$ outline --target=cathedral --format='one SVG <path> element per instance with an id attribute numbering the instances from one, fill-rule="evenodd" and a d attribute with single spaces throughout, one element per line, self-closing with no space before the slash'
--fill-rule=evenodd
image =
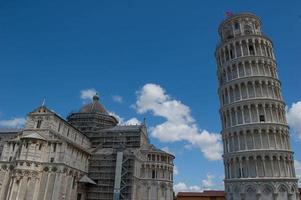
<path id="1" fill-rule="evenodd" d="M 50 109 L 43 105 L 37 108 L 28 114 L 26 124 L 22 130 L 4 134 L 0 144 L 2 151 L 0 165 L 0 200 L 113 200 L 173 200 L 173 164 L 174 156 L 157 148 L 150 144 L 145 124 L 137 125 L 120 125 L 115 117 L 109 114 L 99 101 L 99 97 L 95 95 L 92 102 L 85 105 L 77 112 L 72 113 L 65 119 Z"/>

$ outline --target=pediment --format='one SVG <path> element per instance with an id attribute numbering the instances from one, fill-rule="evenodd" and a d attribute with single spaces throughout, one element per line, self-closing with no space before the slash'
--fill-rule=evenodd
<path id="1" fill-rule="evenodd" d="M 45 106 L 41 106 L 37 108 L 31 112 L 29 113 L 32 114 L 51 114 L 49 113 L 54 114 L 54 112 L 49 109 Z"/>
<path id="2" fill-rule="evenodd" d="M 46 141 L 47 139 L 38 133 L 36 132 L 32 132 L 34 133 L 30 133 L 26 135 L 21 136 L 22 139 L 35 139 L 42 140 Z"/>

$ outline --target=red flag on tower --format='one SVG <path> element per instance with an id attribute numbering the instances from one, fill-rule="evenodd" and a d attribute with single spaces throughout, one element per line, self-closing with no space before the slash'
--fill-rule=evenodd
<path id="1" fill-rule="evenodd" d="M 233 15 L 233 13 L 229 11 L 227 11 L 226 13 L 225 11 L 225 16 L 228 17 L 234 16 Z"/>

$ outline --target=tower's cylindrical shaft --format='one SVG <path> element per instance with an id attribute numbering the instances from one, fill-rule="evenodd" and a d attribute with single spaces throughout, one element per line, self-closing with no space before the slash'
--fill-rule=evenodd
<path id="1" fill-rule="evenodd" d="M 293 153 L 291 150 L 289 138 L 289 130 L 286 119 L 285 112 L 285 106 L 281 92 L 281 84 L 278 78 L 277 71 L 277 67 L 274 54 L 272 41 L 261 32 L 261 22 L 258 17 L 250 13 L 241 13 L 243 14 L 233 15 L 222 22 L 219 28 L 219 34 L 221 38 L 220 44 L 217 46 L 215 54 L 218 68 L 218 73 L 219 87 L 218 91 L 220 100 L 220 114 L 222 125 L 222 136 L 224 148 L 225 186 L 226 195 L 228 200 L 235 199 L 289 199 L 296 200 L 298 196 L 298 187 L 294 167 Z"/>

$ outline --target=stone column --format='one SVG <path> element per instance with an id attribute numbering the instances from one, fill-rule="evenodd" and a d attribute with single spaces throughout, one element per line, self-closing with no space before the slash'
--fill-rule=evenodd
<path id="1" fill-rule="evenodd" d="M 247 139 L 246 132 L 244 130 L 243 135 L 244 133 L 245 145 L 245 150 L 248 150 Z"/>
<path id="2" fill-rule="evenodd" d="M 263 154 L 261 157 L 263 164 L 263 176 L 266 177 L 266 169 L 267 171 L 266 166 L 266 162 L 265 157 Z"/>
<path id="3" fill-rule="evenodd" d="M 28 177 L 27 176 L 23 176 L 23 179 L 22 177 L 20 181 L 19 188 L 17 198 L 18 199 L 24 199 L 25 197 L 27 186 Z"/>
<path id="4" fill-rule="evenodd" d="M 257 155 L 254 159 L 255 165 L 255 169 L 256 177 L 258 177 L 258 169 L 257 162 L 258 164 L 257 159 Z"/>
<path id="5" fill-rule="evenodd" d="M 272 177 L 276 177 L 275 176 L 274 170 L 275 172 L 274 166 L 273 157 L 269 156 L 270 162 L 271 162 L 271 166 L 272 170 L 271 168 L 272 172 Z"/>
<path id="6" fill-rule="evenodd" d="M 247 52 L 248 56 L 250 56 L 249 43 L 249 41 L 247 39 L 246 42 Z"/>
<path id="7" fill-rule="evenodd" d="M 244 55 L 242 43 L 242 41 L 239 41 L 239 44 L 241 52 L 241 56 L 243 57 Z"/>
<path id="8" fill-rule="evenodd" d="M 256 40 L 252 39 L 252 44 L 254 51 L 254 55 L 257 55 L 257 53 L 255 41 Z"/>
<path id="9" fill-rule="evenodd" d="M 45 196 L 45 199 L 52 199 L 53 192 L 57 192 L 52 189 L 54 189 L 54 185 L 56 176 L 56 174 L 52 172 L 50 173 L 49 174 L 48 182 L 47 184 L 47 188 Z"/>
<path id="10" fill-rule="evenodd" d="M 260 39 L 259 43 L 260 55 L 261 56 L 263 56 L 262 45 L 262 41 Z"/>
<path id="11" fill-rule="evenodd" d="M 12 176 L 10 179 L 9 184 L 7 196 L 4 196 L 4 199 L 6 200 L 10 200 L 12 195 L 14 180 L 15 182 L 15 177 Z"/>
<path id="12" fill-rule="evenodd" d="M 8 193 L 11 177 L 10 171 L 9 169 L 5 169 L 7 170 L 3 170 L 5 171 L 5 175 L 2 183 L 0 194 L 0 200 L 5 200 L 8 194 L 6 193 Z"/>
<path id="13" fill-rule="evenodd" d="M 260 137 L 260 148 L 263 149 L 265 148 L 263 146 L 262 133 L 260 128 L 258 131 L 258 133 Z"/>
<path id="14" fill-rule="evenodd" d="M 251 124 L 253 121 L 251 113 L 251 107 L 252 106 L 248 105 L 248 110 L 250 121 Z"/>
<path id="15" fill-rule="evenodd" d="M 40 200 L 38 198 L 40 183 L 40 178 L 38 177 L 36 177 L 35 180 L 33 192 L 33 200 Z"/>
<path id="16" fill-rule="evenodd" d="M 242 105 L 241 109 L 242 115 L 242 120 L 243 124 L 245 124 L 245 120 L 244 111 L 244 107 Z"/>
<path id="17" fill-rule="evenodd" d="M 234 58 L 235 58 L 239 57 L 237 55 L 237 51 L 235 42 L 233 43 L 232 43 L 234 47 L 234 54 L 235 54 Z"/>

